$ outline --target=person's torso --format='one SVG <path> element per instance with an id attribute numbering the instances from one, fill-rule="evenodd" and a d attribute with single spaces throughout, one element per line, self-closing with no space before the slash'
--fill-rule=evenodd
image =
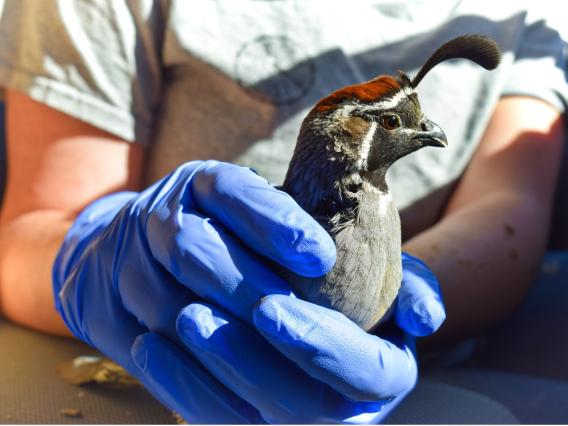
<path id="1" fill-rule="evenodd" d="M 162 54 L 165 68 L 163 96 L 148 165 L 148 181 L 156 180 L 184 161 L 211 158 L 250 166 L 274 184 L 282 183 L 302 120 L 318 100 L 340 87 L 370 79 L 379 74 L 393 74 L 400 69 L 412 75 L 432 52 L 445 41 L 463 33 L 481 33 L 494 37 L 505 52 L 514 52 L 522 34 L 524 14 L 496 13 L 496 20 L 468 13 L 469 4 L 452 1 L 402 3 L 398 1 L 333 2 L 224 0 L 200 2 L 173 1 L 169 7 Z M 389 172 L 388 182 L 398 207 L 406 207 L 435 192 L 436 200 L 427 213 L 429 223 L 433 221 L 441 209 L 452 182 L 460 175 L 470 159 L 482 132 L 499 97 L 504 77 L 513 60 L 507 54 L 498 71 L 488 72 L 467 61 L 452 61 L 438 65 L 417 88 L 424 113 L 444 129 L 450 142 L 447 149 L 428 148 L 400 160 Z"/>

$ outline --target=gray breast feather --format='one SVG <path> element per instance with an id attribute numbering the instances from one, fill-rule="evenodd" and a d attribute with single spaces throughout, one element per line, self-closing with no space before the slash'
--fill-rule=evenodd
<path id="1" fill-rule="evenodd" d="M 388 195 L 374 190 L 358 194 L 358 207 L 355 218 L 330 232 L 337 246 L 337 260 L 335 266 L 327 275 L 317 278 L 307 278 L 288 273 L 286 277 L 297 291 L 299 296 L 309 301 L 340 311 L 364 329 L 369 330 L 378 324 L 395 299 L 400 287 L 401 277 L 401 247 L 400 222 L 397 210 Z"/>

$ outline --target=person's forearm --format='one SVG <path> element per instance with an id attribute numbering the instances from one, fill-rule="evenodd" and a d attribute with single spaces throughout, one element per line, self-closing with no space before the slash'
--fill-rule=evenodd
<path id="1" fill-rule="evenodd" d="M 512 96 L 501 99 L 473 157 L 450 198 L 440 221 L 433 227 L 405 242 L 404 249 L 425 260 L 439 279 L 447 308 L 447 320 L 433 339 L 441 339 L 476 332 L 506 316 L 522 299 L 534 278 L 546 245 L 565 132 L 561 115 L 553 106 L 534 98 Z"/>
<path id="2" fill-rule="evenodd" d="M 405 242 L 404 250 L 423 259 L 434 272 L 440 281 L 447 310 L 447 320 L 434 339 L 441 339 L 475 332 L 508 314 L 522 298 L 533 280 L 545 248 L 549 221 L 548 208 L 537 201 L 508 192 L 498 192 L 474 204 L 453 212 L 441 220 L 437 225 Z"/>
<path id="3" fill-rule="evenodd" d="M 133 144 L 82 121 L 74 118 L 34 100 L 22 93 L 12 90 L 6 90 L 6 147 L 8 170 L 0 217 L 0 313 L 13 321 L 44 331 L 60 334 L 70 334 L 55 309 L 52 291 L 52 264 L 74 217 L 94 200 L 112 192 L 140 189 L 144 159 L 144 150 L 140 144 Z"/>
<path id="4" fill-rule="evenodd" d="M 71 335 L 56 310 L 53 301 L 51 272 L 53 262 L 65 235 L 72 222 L 67 215 L 62 212 L 49 210 L 43 210 L 23 214 L 0 226 L 0 311 L 9 319 L 20 324 L 45 332 L 62 335 Z"/>

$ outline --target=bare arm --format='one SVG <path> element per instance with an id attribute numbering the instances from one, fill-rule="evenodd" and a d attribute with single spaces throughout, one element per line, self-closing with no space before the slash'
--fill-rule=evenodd
<path id="1" fill-rule="evenodd" d="M 88 203 L 105 194 L 120 190 L 139 189 L 144 151 L 137 145 L 128 143 L 78 120 L 40 104 L 19 93 L 7 91 L 7 129 L 8 173 L 7 186 L 0 217 L 0 311 L 11 320 L 42 331 L 60 334 L 70 334 L 54 308 L 51 281 L 51 267 L 66 232 L 78 212 Z"/>
<path id="2" fill-rule="evenodd" d="M 533 280 L 546 246 L 552 208 L 553 197 L 561 158 L 564 130 L 561 116 L 554 108 L 539 100 L 526 97 L 506 97 L 499 102 L 492 119 L 476 153 L 449 202 L 440 221 L 433 227 L 408 240 L 404 245 L 405 250 L 425 260 L 439 279 L 447 307 L 447 319 L 438 336 L 443 338 L 475 331 L 505 316 L 519 303 Z"/>

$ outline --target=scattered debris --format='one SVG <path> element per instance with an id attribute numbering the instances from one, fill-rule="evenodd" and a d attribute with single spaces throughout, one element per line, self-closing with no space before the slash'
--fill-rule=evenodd
<path id="1" fill-rule="evenodd" d="M 82 385 L 94 383 L 99 384 L 116 389 L 122 389 L 140 385 L 137 380 L 127 373 L 127 371 L 110 359 L 96 356 L 79 356 L 72 360 L 64 363 L 58 366 L 58 371 L 61 377 L 68 382 L 75 385 Z"/>
<path id="2" fill-rule="evenodd" d="M 68 408 L 61 408 L 60 413 L 64 416 L 68 417 L 77 418 L 82 417 L 82 413 L 80 409 L 67 407 Z"/>
<path id="3" fill-rule="evenodd" d="M 176 424 L 181 425 L 187 425 L 188 423 L 182 418 L 180 414 L 174 411 L 172 411 L 172 416 L 173 416 L 176 423 Z"/>

